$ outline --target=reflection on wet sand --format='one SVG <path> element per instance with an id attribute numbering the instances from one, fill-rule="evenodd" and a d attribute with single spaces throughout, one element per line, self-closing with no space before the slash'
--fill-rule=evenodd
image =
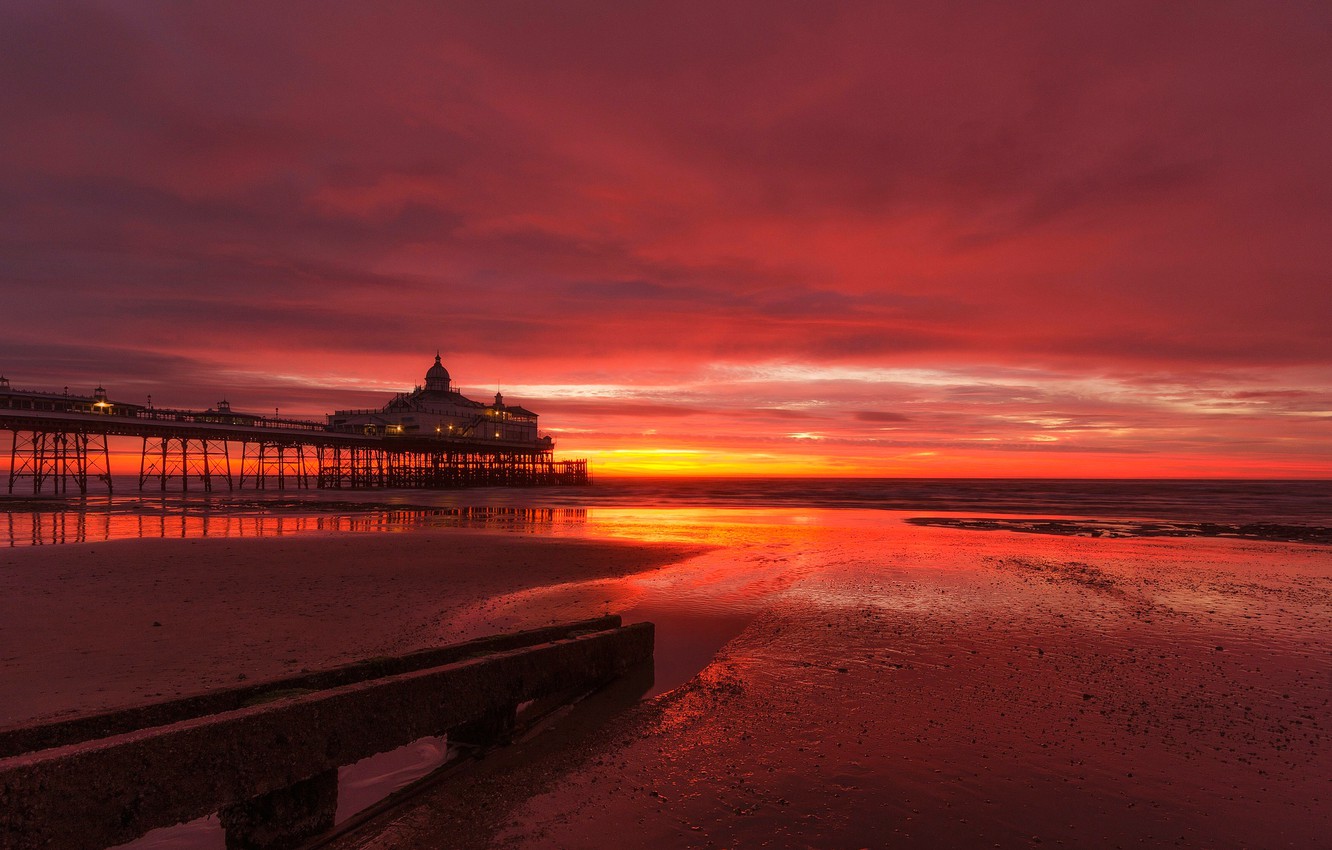
<path id="1" fill-rule="evenodd" d="M 635 825 L 621 847 L 794 846 L 1190 846 L 1194 847 L 1313 846 L 1330 828 L 1321 763 L 1329 730 L 1327 634 L 1332 634 L 1332 554 L 1326 547 L 1244 540 L 1064 537 L 915 526 L 885 512 L 780 510 L 596 511 L 587 530 L 590 534 L 709 543 L 721 548 L 647 574 L 528 589 L 487 603 L 489 617 L 518 618 L 588 595 L 659 625 L 659 681 L 664 657 L 689 655 L 693 638 L 726 640 L 697 677 L 663 683 L 669 689 L 611 728 L 559 755 L 555 764 L 523 766 L 464 793 L 483 818 L 454 847 L 604 847 L 605 823 Z M 451 794 L 394 817 L 422 841 L 452 833 L 433 808 L 458 809 Z M 385 835 L 365 834 L 338 847 L 393 847 Z"/>
<path id="2" fill-rule="evenodd" d="M 586 521 L 587 509 L 573 508 L 448 507 L 442 508 L 369 510 L 363 513 L 239 513 L 226 509 L 196 511 L 178 508 L 144 511 L 71 509 L 0 511 L 0 540 L 10 547 L 77 544 L 127 539 L 175 538 L 188 539 L 279 537 L 291 534 L 353 532 L 357 533 L 398 531 L 427 524 L 456 527 L 490 528 L 521 532 L 548 531 L 563 525 L 579 525 Z M 304 505 L 306 511 L 318 506 Z"/>

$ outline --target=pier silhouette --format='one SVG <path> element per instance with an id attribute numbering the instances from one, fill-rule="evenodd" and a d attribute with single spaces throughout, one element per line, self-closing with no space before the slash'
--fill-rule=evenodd
<path id="1" fill-rule="evenodd" d="M 0 429 L 12 432 L 7 492 L 87 494 L 91 486 L 113 490 L 109 438 L 140 439 L 138 489 L 181 490 L 325 488 L 336 489 L 404 488 L 437 489 L 491 486 L 585 485 L 591 482 L 586 459 L 555 460 L 552 438 L 537 436 L 536 413 L 504 403 L 500 394 L 488 405 L 465 398 L 450 382 L 437 357 L 424 386 L 396 396 L 381 409 L 335 412 L 324 422 L 236 412 L 224 401 L 205 411 L 163 408 L 112 401 L 100 385 L 92 395 L 19 390 L 0 377 Z"/>

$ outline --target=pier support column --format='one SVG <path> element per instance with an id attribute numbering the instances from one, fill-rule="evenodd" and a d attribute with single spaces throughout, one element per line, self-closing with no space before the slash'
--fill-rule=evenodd
<path id="1" fill-rule="evenodd" d="M 301 846 L 315 836 L 332 828 L 336 811 L 338 770 L 333 769 L 310 778 L 244 802 L 228 805 L 219 811 L 220 821 L 225 831 L 227 850 L 285 850 Z"/>
<path id="2" fill-rule="evenodd" d="M 8 481 L 8 493 L 13 494 L 16 481 L 24 477 L 31 477 L 33 481 L 33 494 L 39 493 L 48 470 L 44 461 L 46 433 L 27 431 L 12 429 L 11 456 Z"/>
<path id="3" fill-rule="evenodd" d="M 110 470 L 109 451 L 107 443 L 107 435 L 99 432 L 80 432 L 72 435 L 75 454 L 75 467 L 74 474 L 81 495 L 87 495 L 89 479 L 102 481 L 106 486 L 108 494 L 114 492 Z"/>
<path id="4" fill-rule="evenodd" d="M 267 489 L 271 482 L 279 491 L 291 486 L 306 489 L 321 480 L 323 454 L 310 443 L 290 440 L 276 440 L 248 441 L 243 444 L 241 470 L 237 489 L 243 489 L 247 479 L 252 481 L 255 489 Z"/>
<path id="5" fill-rule="evenodd" d="M 32 477 L 34 495 L 42 493 L 46 480 L 52 481 L 54 494 L 61 495 L 67 491 L 68 479 L 73 473 L 70 467 L 72 460 L 76 466 L 80 457 L 76 446 L 71 443 L 69 433 L 62 431 L 28 431 L 14 428 L 12 443 L 8 492 L 13 493 L 15 484 L 20 478 Z"/>
<path id="6" fill-rule="evenodd" d="M 140 464 L 139 487 L 142 491 L 149 480 L 157 479 L 159 491 L 165 492 L 172 479 L 180 478 L 181 492 L 188 492 L 190 479 L 194 479 L 202 484 L 204 492 L 212 492 L 215 477 L 225 480 L 228 489 L 232 489 L 229 449 L 225 440 L 187 437 L 144 437 Z"/>

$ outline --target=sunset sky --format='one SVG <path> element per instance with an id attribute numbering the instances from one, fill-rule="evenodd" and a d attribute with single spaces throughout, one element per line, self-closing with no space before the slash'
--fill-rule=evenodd
<path id="1" fill-rule="evenodd" d="M 577 3 L 75 3 L 11 0 L 0 12 L 0 371 L 17 387 L 88 391 L 100 381 L 116 400 L 206 408 L 225 396 L 238 409 L 298 416 L 376 403 L 421 381 L 437 350 L 463 391 L 485 400 L 496 391 L 538 412 L 562 456 L 590 457 L 597 474 L 661 473 L 964 476 L 1332 476 L 1332 5 L 1317 2 L 1189 3 Z"/>

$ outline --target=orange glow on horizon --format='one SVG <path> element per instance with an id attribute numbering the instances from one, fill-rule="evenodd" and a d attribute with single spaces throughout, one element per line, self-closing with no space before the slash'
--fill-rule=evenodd
<path id="1" fill-rule="evenodd" d="M 1029 452 L 908 451 L 890 454 L 791 452 L 757 452 L 744 448 L 701 443 L 697 445 L 597 447 L 591 444 L 557 446 L 556 459 L 587 458 L 595 478 L 713 477 L 940 478 L 1219 478 L 1288 479 L 1332 477 L 1317 458 L 1256 461 L 1205 455 L 1161 456 L 1146 454 L 1127 456 L 1090 452 L 1078 455 L 1043 456 Z M 123 478 L 138 477 L 140 460 L 139 447 L 128 440 L 113 438 L 110 444 L 111 474 Z M 0 439 L 0 469 L 8 470 L 8 440 Z M 240 456 L 234 451 L 231 460 L 233 476 L 240 473 Z M 23 493 L 23 482 L 16 485 L 16 495 Z M 167 489 L 179 490 L 178 481 Z"/>
<path id="2" fill-rule="evenodd" d="M 1244 462 L 1222 457 L 1140 457 L 1131 459 L 1102 455 L 1033 459 L 981 453 L 948 455 L 929 453 L 896 457 L 835 456 L 757 456 L 741 453 L 730 453 L 714 448 L 697 449 L 584 451 L 564 454 L 590 458 L 593 475 L 600 478 L 674 477 L 983 478 L 1067 478 L 1084 479 L 1217 478 L 1290 479 L 1331 477 L 1325 465 L 1314 459 L 1279 464 Z"/>

